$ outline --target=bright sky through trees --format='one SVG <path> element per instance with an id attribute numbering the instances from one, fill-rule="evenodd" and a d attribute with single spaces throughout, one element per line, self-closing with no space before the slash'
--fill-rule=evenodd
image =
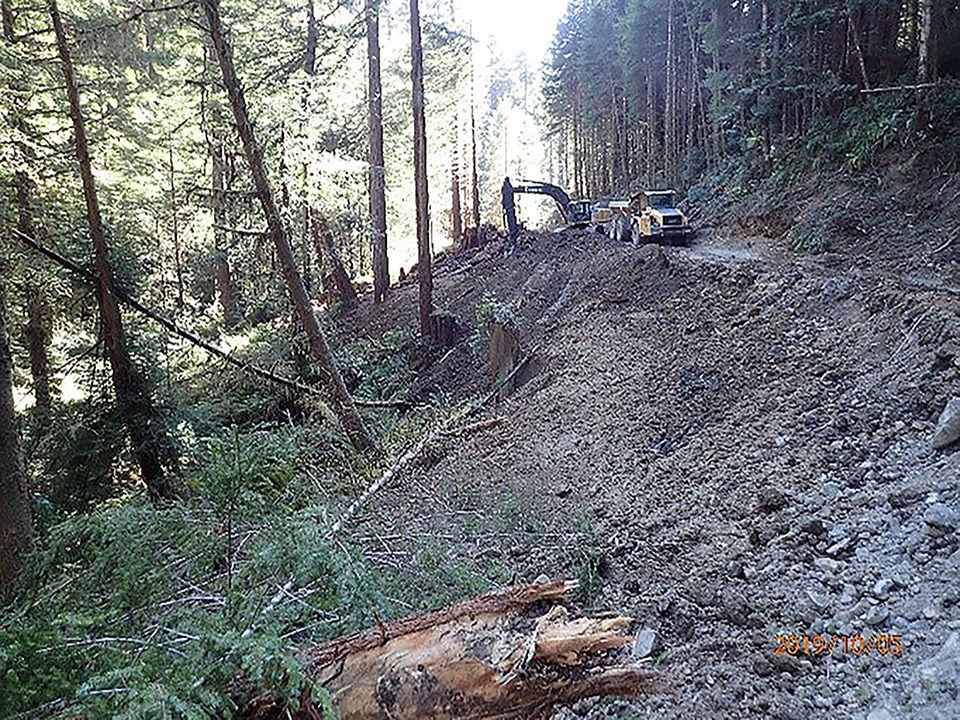
<path id="1" fill-rule="evenodd" d="M 510 56 L 525 53 L 532 63 L 538 63 L 544 56 L 549 46 L 559 21 L 567 5 L 567 0 L 481 0 L 477 2 L 464 2 L 464 7 L 473 19 L 475 36 L 483 43 L 487 37 L 493 37 L 499 49 Z"/>

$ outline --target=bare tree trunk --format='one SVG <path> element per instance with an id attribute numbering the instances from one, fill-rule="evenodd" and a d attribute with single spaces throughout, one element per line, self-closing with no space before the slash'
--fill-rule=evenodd
<path id="1" fill-rule="evenodd" d="M 231 51 L 219 13 L 219 0 L 200 0 L 208 21 L 210 32 L 245 153 L 267 222 L 268 231 L 274 245 L 291 299 L 310 342 L 311 352 L 325 376 L 331 399 L 346 432 L 357 449 L 367 452 L 377 452 L 378 448 L 362 420 L 338 370 L 326 339 L 319 325 L 297 267 L 287 230 L 283 225 L 266 172 L 261 146 L 256 141 L 254 129 L 250 120 L 242 88 L 236 72 Z"/>
<path id="2" fill-rule="evenodd" d="M 23 463 L 19 433 L 12 391 L 13 386 L 12 363 L 6 323 L 6 267 L 0 267 L 0 598 L 9 594 L 22 566 L 25 557 L 33 548 L 33 528 L 30 510 L 28 482 Z"/>
<path id="3" fill-rule="evenodd" d="M 2 0 L 2 4 L 0 4 L 0 14 L 2 14 L 2 25 L 4 38 L 9 42 L 15 42 L 14 19 L 11 0 Z"/>
<path id="4" fill-rule="evenodd" d="M 368 115 L 369 137 L 369 173 L 370 235 L 373 260 L 374 301 L 378 303 L 385 300 L 390 284 L 386 226 L 385 174 L 380 52 L 379 31 L 379 0 L 366 0 L 366 12 L 368 55 Z"/>
<path id="5" fill-rule="evenodd" d="M 918 9 L 920 16 L 918 51 L 917 86 L 924 84 L 935 78 L 935 70 L 932 59 L 933 32 L 934 0 L 920 0 L 920 4 Z M 919 129 L 927 123 L 927 112 L 924 101 L 923 90 L 918 86 L 915 97 L 915 112 L 913 124 L 915 129 Z"/>
<path id="6" fill-rule="evenodd" d="M 52 20 L 74 128 L 74 144 L 81 175 L 97 275 L 97 296 L 104 343 L 110 363 L 117 403 L 124 418 L 136 458 L 150 497 L 154 501 L 174 498 L 177 493 L 175 478 L 177 467 L 176 454 L 165 431 L 143 379 L 133 366 L 129 356 L 120 312 L 113 288 L 113 278 L 103 223 L 98 201 L 78 91 L 66 37 L 56 0 L 49 0 L 49 11 Z"/>
<path id="7" fill-rule="evenodd" d="M 303 65 L 304 72 L 310 75 L 316 75 L 316 55 L 318 39 L 318 32 L 316 20 L 315 5 L 315 0 L 307 0 L 307 34 Z"/>
<path id="8" fill-rule="evenodd" d="M 459 170 L 460 150 L 458 132 L 458 128 L 455 126 L 452 132 L 453 136 L 453 147 L 454 151 L 451 166 L 451 235 L 453 242 L 459 244 L 462 240 L 463 233 L 461 199 L 460 174 Z"/>
<path id="9" fill-rule="evenodd" d="M 480 204 L 478 174 L 475 110 L 475 86 L 474 63 L 474 45 L 471 41 L 470 58 L 470 115 L 471 137 L 471 203 L 472 225 L 479 233 L 480 221 Z M 469 30 L 472 36 L 472 20 Z"/>
<path id="10" fill-rule="evenodd" d="M 168 166 L 169 196 L 171 215 L 171 231 L 174 249 L 174 264 L 177 293 L 177 310 L 182 311 L 185 305 L 183 273 L 182 266 L 182 252 L 179 234 L 179 211 L 176 193 L 174 160 L 172 145 L 168 150 Z"/>
<path id="11" fill-rule="evenodd" d="M 53 388 L 50 375 L 49 347 L 52 335 L 51 326 L 51 311 L 43 289 L 31 281 L 26 288 L 27 325 L 23 328 L 29 356 L 35 404 L 41 423 L 45 423 L 52 408 L 53 398 Z"/>
<path id="12" fill-rule="evenodd" d="M 471 195 L 472 203 L 471 207 L 473 228 L 480 228 L 480 201 L 479 190 L 477 156 L 476 126 L 475 119 L 475 103 L 471 93 L 471 108 L 470 112 L 471 132 Z"/>
<path id="13" fill-rule="evenodd" d="M 45 291 L 32 278 L 26 281 L 26 304 L 28 321 L 24 329 L 24 335 L 29 355 L 35 402 L 41 424 L 45 423 L 52 406 L 53 392 L 50 375 L 49 347 L 51 338 L 51 312 Z M 22 171 L 16 171 L 16 182 L 18 213 L 18 232 L 34 240 L 38 239 L 37 226 L 31 204 L 33 185 L 28 175 Z"/>
<path id="14" fill-rule="evenodd" d="M 666 66 L 664 116 L 664 151 L 665 177 L 670 184 L 674 183 L 677 176 L 676 89 L 677 85 L 676 74 L 676 61 L 674 19 L 674 1 L 670 0 L 668 6 L 666 60 Z"/>
<path id="15" fill-rule="evenodd" d="M 433 313 L 429 202 L 427 174 L 427 158 L 422 48 L 418 0 L 410 0 L 411 54 L 412 68 L 411 75 L 413 88 L 412 93 L 416 211 L 418 247 L 419 317 L 421 337 L 430 337 L 432 329 L 431 317 Z"/>
<path id="16" fill-rule="evenodd" d="M 870 89 L 870 85 L 861 44 L 860 35 L 860 25 L 858 21 L 858 16 L 862 13 L 860 9 L 848 8 L 848 17 L 849 31 L 852 39 L 861 76 L 863 83 L 865 89 Z"/>
<path id="17" fill-rule="evenodd" d="M 212 213 L 213 217 L 215 278 L 218 296 L 226 327 L 233 328 L 239 321 L 239 315 L 235 287 L 227 250 L 223 241 L 224 229 L 226 224 L 224 151 L 223 144 L 218 140 L 211 144 L 212 168 Z"/>

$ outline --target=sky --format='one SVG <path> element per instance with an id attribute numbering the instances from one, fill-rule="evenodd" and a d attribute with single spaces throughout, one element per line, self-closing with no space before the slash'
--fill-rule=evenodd
<path id="1" fill-rule="evenodd" d="M 499 49 L 504 53 L 513 56 L 524 52 L 535 67 L 544 58 L 552 40 L 556 27 L 568 4 L 568 0 L 460 0 L 468 15 L 473 17 L 474 34 L 480 41 L 493 36 Z"/>

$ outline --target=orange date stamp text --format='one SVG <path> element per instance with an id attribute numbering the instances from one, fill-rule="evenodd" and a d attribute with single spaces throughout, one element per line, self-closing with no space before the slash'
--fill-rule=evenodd
<path id="1" fill-rule="evenodd" d="M 901 656 L 903 652 L 902 636 L 898 634 L 881 634 L 871 635 L 853 634 L 849 635 L 827 634 L 804 635 L 794 634 L 784 635 L 778 634 L 773 637 L 775 645 L 774 654 L 785 655 L 829 655 L 835 652 L 858 656 L 878 655 L 883 656 Z"/>

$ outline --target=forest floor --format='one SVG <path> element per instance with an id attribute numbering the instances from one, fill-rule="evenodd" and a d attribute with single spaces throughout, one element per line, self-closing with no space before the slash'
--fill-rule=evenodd
<path id="1" fill-rule="evenodd" d="M 436 306 L 472 324 L 476 305 L 486 296 L 510 306 L 536 371 L 515 393 L 489 411 L 506 421 L 438 448 L 373 499 L 360 518 L 369 559 L 391 575 L 410 578 L 436 571 L 439 558 L 456 558 L 466 572 L 495 583 L 576 576 L 584 583 L 583 605 L 622 611 L 656 632 L 655 665 L 668 679 L 672 693 L 633 701 L 592 700 L 562 712 L 562 717 L 960 718 L 960 450 L 931 447 L 937 419 L 950 397 L 960 395 L 960 239 L 948 237 L 957 212 L 946 204 L 960 186 L 957 176 L 935 184 L 912 221 L 876 195 L 877 213 L 852 194 L 835 206 L 826 253 L 794 253 L 789 231 L 735 218 L 706 229 L 690 248 L 631 247 L 585 232 L 525 234 L 512 255 L 499 243 L 443 258 L 436 265 Z M 465 340 L 421 372 L 415 394 L 454 402 L 474 395 L 490 385 L 483 353 Z M 845 652 L 841 640 L 830 654 L 777 654 L 776 634 L 816 635 L 902 635 L 902 654 Z M 400 285 L 382 308 L 366 303 L 347 321 L 350 333 L 374 336 L 386 328 L 414 324 L 416 281 Z M 881 210 L 901 220 L 889 234 Z"/>

